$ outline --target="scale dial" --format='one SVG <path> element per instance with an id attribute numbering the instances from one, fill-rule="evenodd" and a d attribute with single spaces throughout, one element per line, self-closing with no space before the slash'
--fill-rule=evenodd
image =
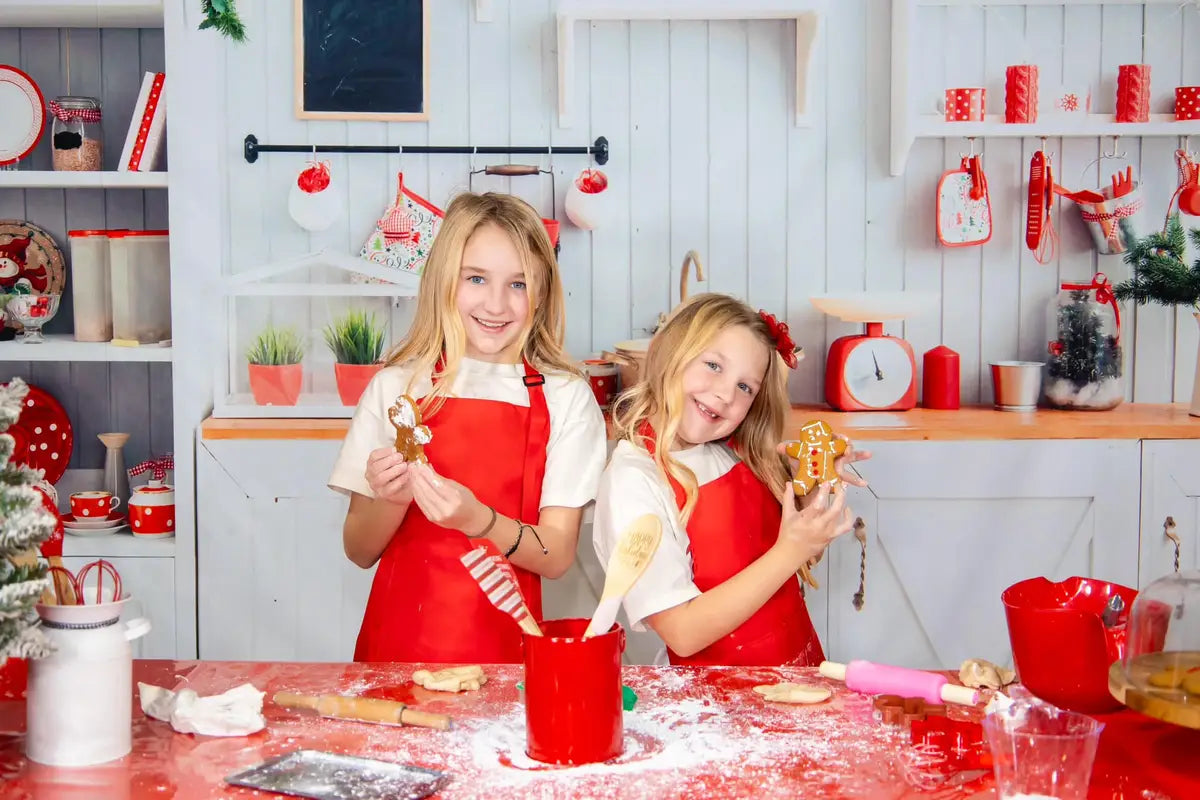
<path id="1" fill-rule="evenodd" d="M 910 390 L 914 383 L 914 369 L 910 352 L 896 338 L 884 336 L 861 337 L 846 356 L 843 369 L 843 380 L 850 397 L 863 407 L 874 409 L 885 409 L 895 407 Z"/>

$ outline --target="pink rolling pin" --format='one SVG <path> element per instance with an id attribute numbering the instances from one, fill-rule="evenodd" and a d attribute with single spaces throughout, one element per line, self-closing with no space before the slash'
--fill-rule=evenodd
<path id="1" fill-rule="evenodd" d="M 861 660 L 852 660 L 847 664 L 825 661 L 820 664 L 819 671 L 822 676 L 843 682 L 851 690 L 869 695 L 894 694 L 903 697 L 920 697 L 930 704 L 953 703 L 964 705 L 974 705 L 979 697 L 974 689 L 949 683 L 948 678 L 936 673 L 907 668 L 876 664 Z"/>

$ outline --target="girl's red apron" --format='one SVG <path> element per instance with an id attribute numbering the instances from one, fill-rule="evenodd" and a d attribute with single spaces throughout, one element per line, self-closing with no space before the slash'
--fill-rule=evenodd
<path id="1" fill-rule="evenodd" d="M 728 473 L 699 487 L 697 500 L 687 526 L 694 582 L 702 592 L 707 592 L 736 575 L 768 551 L 777 539 L 781 518 L 780 502 L 740 459 Z M 822 647 L 813 626 L 797 579 L 791 577 L 767 602 L 736 630 L 689 657 L 682 657 L 668 649 L 670 663 L 677 665 L 779 666 L 783 664 L 818 665 L 824 658 Z M 683 508 L 685 497 L 682 487 L 671 477 L 678 508 Z M 647 447 L 653 455 L 653 441 L 647 437 Z"/>
<path id="2" fill-rule="evenodd" d="M 521 631 L 511 617 L 495 609 L 459 560 L 462 555 L 480 544 L 458 531 L 449 530 L 427 520 L 414 501 L 379 561 L 355 650 L 354 661 L 382 661 L 460 663 L 513 663 L 522 661 Z M 538 519 L 550 424 L 543 387 L 545 378 L 525 362 L 525 384 L 530 395 L 528 408 L 494 400 L 448 398 L 437 412 L 424 421 L 434 435 L 425 453 L 436 471 L 469 487 L 480 501 L 509 517 L 532 523 Z M 540 621 L 542 617 L 540 576 L 513 566 L 531 614 Z"/>

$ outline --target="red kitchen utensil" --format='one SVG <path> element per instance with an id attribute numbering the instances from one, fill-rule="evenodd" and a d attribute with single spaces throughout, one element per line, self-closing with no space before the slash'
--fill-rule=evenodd
<path id="1" fill-rule="evenodd" d="M 68 466 L 73 447 L 73 431 L 69 417 L 59 402 L 47 392 L 31 384 L 20 417 L 6 431 L 14 437 L 15 444 L 12 458 L 14 462 L 27 465 L 32 468 L 44 470 L 44 478 L 53 485 L 62 477 Z"/>
<path id="2" fill-rule="evenodd" d="M 526 633 L 535 636 L 542 636 L 542 631 L 530 613 L 522 595 L 516 576 L 511 567 L 502 557 L 483 545 L 461 556 L 460 560 L 480 587 L 494 607 L 512 617 Z"/>
<path id="3" fill-rule="evenodd" d="M 1124 196 L 1133 190 L 1134 186 L 1132 175 L 1132 166 L 1128 166 L 1124 174 L 1118 173 L 1113 174 L 1111 178 L 1112 194 L 1114 199 Z"/>
<path id="4" fill-rule="evenodd" d="M 56 605 L 99 605 L 120 600 L 122 596 L 122 587 L 120 575 L 112 563 L 102 559 L 83 565 L 77 574 L 72 574 L 66 567 L 59 565 L 51 565 L 47 570 L 53 578 Z M 94 600 L 89 603 L 85 594 L 88 574 L 94 570 L 97 572 Z M 109 575 L 109 582 L 105 583 L 105 574 Z"/>
<path id="5" fill-rule="evenodd" d="M 1020 681 L 1034 695 L 1065 709 L 1087 713 L 1104 712 L 1122 707 L 1108 692 L 1108 671 L 1112 663 L 1123 657 L 1128 615 L 1138 591 L 1118 584 L 1074 576 L 1058 583 L 1039 577 L 1015 583 L 1002 593 L 1015 666 Z"/>

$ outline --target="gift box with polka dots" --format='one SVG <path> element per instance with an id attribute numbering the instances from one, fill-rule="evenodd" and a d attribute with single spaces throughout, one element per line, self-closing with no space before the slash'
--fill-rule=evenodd
<path id="1" fill-rule="evenodd" d="M 1177 120 L 1189 120 L 1200 119 L 1200 86 L 1181 86 L 1175 88 L 1175 116 Z"/>

